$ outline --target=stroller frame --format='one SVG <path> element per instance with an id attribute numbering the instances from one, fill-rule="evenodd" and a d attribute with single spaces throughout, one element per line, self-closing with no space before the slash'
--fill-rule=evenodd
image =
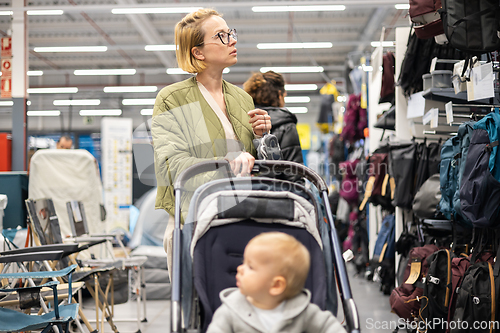
<path id="1" fill-rule="evenodd" d="M 327 220 L 330 227 L 330 235 L 334 257 L 333 260 L 335 275 L 337 280 L 348 332 L 355 333 L 360 332 L 360 325 L 358 312 L 352 295 L 344 259 L 343 260 L 341 246 L 336 231 L 334 223 L 334 219 L 329 205 L 328 194 L 328 188 L 325 181 L 314 171 L 299 163 L 287 161 L 266 161 L 256 160 L 254 166 L 252 173 L 257 173 L 264 168 L 272 168 L 273 171 L 283 172 L 291 170 L 312 182 L 319 191 L 322 200 L 325 207 Z M 231 169 L 227 161 L 205 161 L 189 167 L 182 172 L 178 177 L 174 185 L 175 201 L 175 222 L 173 234 L 172 281 L 171 312 L 171 333 L 178 333 L 184 332 L 182 328 L 181 285 L 181 251 L 182 247 L 181 226 L 181 199 L 182 190 L 187 181 L 198 174 L 206 172 L 215 171 L 221 168 Z"/>

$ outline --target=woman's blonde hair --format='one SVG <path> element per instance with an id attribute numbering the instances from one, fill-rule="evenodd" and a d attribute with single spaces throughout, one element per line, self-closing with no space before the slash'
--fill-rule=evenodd
<path id="1" fill-rule="evenodd" d="M 180 21 L 176 24 L 175 31 L 176 56 L 179 67 L 183 70 L 190 73 L 200 73 L 206 68 L 206 64 L 193 56 L 191 49 L 204 42 L 205 33 L 202 28 L 202 25 L 204 21 L 212 16 L 223 16 L 213 9 L 204 8 L 188 14 Z"/>

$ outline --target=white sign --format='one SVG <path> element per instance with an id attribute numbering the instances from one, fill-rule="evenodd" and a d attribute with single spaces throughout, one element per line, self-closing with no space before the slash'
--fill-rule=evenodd
<path id="1" fill-rule="evenodd" d="M 491 98 L 494 97 L 494 77 L 493 72 L 492 63 L 487 63 L 474 68 L 473 67 L 471 74 L 471 78 L 473 89 L 473 91 L 468 98 L 469 101 L 474 100 Z"/>
<path id="2" fill-rule="evenodd" d="M 421 117 L 424 115 L 425 107 L 425 100 L 423 96 L 423 92 L 419 92 L 410 96 L 408 100 L 407 118 L 412 118 Z"/>
<path id="3" fill-rule="evenodd" d="M 128 118 L 118 118 L 104 117 L 101 122 L 101 148 L 102 170 L 105 204 L 107 215 L 106 219 L 108 231 L 112 231 L 116 229 L 129 230 L 129 207 L 132 203 L 132 136 L 133 126 L 132 119 Z"/>
<path id="4" fill-rule="evenodd" d="M 453 117 L 453 111 L 452 102 L 449 102 L 445 104 L 445 108 L 446 112 L 447 123 L 451 125 L 451 122 L 452 124 L 454 120 Z"/>
<path id="5" fill-rule="evenodd" d="M 439 113 L 439 112 L 438 108 L 433 108 L 429 111 L 431 114 L 430 128 L 434 128 L 438 127 Z"/>

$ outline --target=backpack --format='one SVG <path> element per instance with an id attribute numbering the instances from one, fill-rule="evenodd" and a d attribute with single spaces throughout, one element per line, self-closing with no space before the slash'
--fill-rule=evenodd
<path id="1" fill-rule="evenodd" d="M 443 23 L 438 11 L 441 7 L 441 0 L 410 0 L 409 3 L 410 4 L 409 13 L 411 21 L 415 24 L 415 32 L 418 38 L 423 39 L 428 39 L 444 33 Z"/>
<path id="2" fill-rule="evenodd" d="M 394 285 L 396 272 L 395 271 L 395 218 L 394 214 L 389 214 L 384 217 L 375 245 L 374 252 L 372 259 L 372 269 L 374 272 L 373 281 L 380 282 L 380 290 L 385 294 L 389 295 L 391 292 Z"/>
<path id="3" fill-rule="evenodd" d="M 426 258 L 439 249 L 435 244 L 428 244 L 421 247 L 417 247 L 410 250 L 408 263 L 405 269 L 403 283 L 393 290 L 389 299 L 392 311 L 402 318 L 410 320 L 418 316 L 420 305 L 421 296 L 423 295 L 423 279 L 427 274 L 429 267 Z"/>
<path id="4" fill-rule="evenodd" d="M 500 127 L 500 115 L 497 108 L 495 112 L 491 112 L 475 124 L 471 139 L 467 156 L 465 163 L 463 176 L 459 194 L 462 213 L 475 227 L 496 227 L 500 221 L 500 155 L 498 151 Z"/>
<path id="5" fill-rule="evenodd" d="M 440 175 L 441 201 L 440 199 L 439 208 L 440 212 L 450 221 L 454 212 L 453 208 L 453 197 L 458 185 L 458 166 L 457 168 L 455 157 L 460 152 L 459 139 L 457 136 L 453 136 L 444 143 L 441 150 Z"/>
<path id="6" fill-rule="evenodd" d="M 456 257 L 452 259 L 451 266 L 452 277 L 451 282 L 452 283 L 451 288 L 451 294 L 449 304 L 447 320 L 449 322 L 452 320 L 455 312 L 457 295 L 457 289 L 462 283 L 463 278 L 466 272 L 470 265 L 469 257 L 465 256 L 459 256 L 461 257 Z"/>
<path id="7" fill-rule="evenodd" d="M 330 171 L 331 175 L 338 178 L 340 174 L 339 169 L 339 164 L 346 160 L 345 155 L 345 147 L 343 139 L 338 135 L 333 135 L 329 143 L 329 159 L 331 166 Z"/>
<path id="8" fill-rule="evenodd" d="M 412 208 L 414 213 L 417 217 L 422 219 L 435 217 L 438 206 L 441 198 L 440 183 L 440 176 L 438 173 L 433 175 L 428 179 L 424 183 L 416 194 L 414 198 Z"/>
<path id="9" fill-rule="evenodd" d="M 474 327 L 474 332 L 492 332 L 493 327 L 490 326 L 498 317 L 495 309 L 497 296 L 499 291 L 498 287 L 500 279 L 494 273 L 493 265 L 488 261 L 473 263 L 467 270 L 463 278 L 462 283 L 457 291 L 457 298 L 455 311 L 452 322 L 463 322 L 455 327 L 451 327 L 451 333 L 468 332 Z M 482 323 L 486 323 L 489 325 L 477 327 L 473 325 L 478 322 Z M 463 329 L 467 326 L 470 329 Z"/>
<path id="10" fill-rule="evenodd" d="M 362 211 L 369 200 L 374 206 L 380 205 L 383 209 L 390 210 L 394 210 L 394 208 L 391 204 L 390 189 L 387 191 L 389 184 L 385 179 L 388 174 L 388 153 L 379 152 L 375 151 L 369 158 L 368 181 L 366 185 L 365 196 L 362 203 L 360 205 L 359 210 Z M 383 190 L 384 184 L 386 188 L 384 192 Z M 382 195 L 383 191 L 385 195 Z"/>
<path id="11" fill-rule="evenodd" d="M 418 145 L 422 152 L 419 152 L 418 163 L 416 171 L 416 177 L 415 192 L 417 192 L 425 181 L 431 176 L 439 172 L 440 155 L 441 147 L 441 142 L 432 142 L 427 145 L 424 139 L 424 143 Z"/>
<path id="12" fill-rule="evenodd" d="M 460 187 L 462 183 L 462 179 L 465 166 L 465 162 L 467 157 L 473 128 L 475 121 L 469 121 L 460 125 L 458 131 L 457 135 L 459 142 L 460 147 L 459 152 L 455 157 L 456 165 L 458 165 L 458 177 L 457 186 L 454 193 L 452 201 L 452 208 L 455 214 L 454 219 L 459 222 L 463 226 L 468 228 L 472 228 L 472 224 L 463 214 L 460 207 Z"/>
<path id="13" fill-rule="evenodd" d="M 346 110 L 344 114 L 344 126 L 342 130 L 341 137 L 346 141 L 352 143 L 364 137 L 363 131 L 367 126 L 367 116 L 366 109 L 361 108 L 361 94 L 351 94 L 348 101 L 346 106 Z"/>
<path id="14" fill-rule="evenodd" d="M 395 96 L 394 68 L 395 60 L 394 54 L 389 51 L 383 55 L 383 59 L 382 64 L 383 71 L 379 104 L 387 102 L 394 104 Z"/>
<path id="15" fill-rule="evenodd" d="M 452 261 L 453 253 L 447 249 L 442 249 L 432 254 L 426 259 L 428 263 L 429 267 L 425 280 L 420 310 L 420 314 L 419 319 L 425 322 L 433 322 L 435 318 L 439 318 L 441 322 L 448 318 L 448 313 L 449 305 L 452 293 Z M 446 329 L 446 325 L 435 325 L 426 332 L 441 333 L 445 333 Z"/>
<path id="16" fill-rule="evenodd" d="M 358 180 L 356 176 L 356 168 L 359 161 L 360 160 L 347 161 L 340 164 L 340 169 L 345 171 L 345 173 L 341 183 L 339 192 L 340 196 L 346 200 L 350 205 L 357 205 L 359 200 L 358 184 Z"/>
<path id="17" fill-rule="evenodd" d="M 390 162 L 390 173 L 395 182 L 395 190 L 394 197 L 392 202 L 393 206 L 410 209 L 412 205 L 413 199 L 415 179 L 415 165 L 417 149 L 417 143 L 411 143 L 410 145 L 402 148 L 391 149 L 389 156 Z"/>
<path id="18" fill-rule="evenodd" d="M 444 27 L 444 32 L 450 45 L 455 48 L 473 55 L 479 55 L 488 52 L 494 51 L 500 48 L 500 39 L 497 33 L 499 29 L 499 22 L 498 18 L 500 9 L 498 0 L 442 0 L 442 8 L 440 11 Z"/>

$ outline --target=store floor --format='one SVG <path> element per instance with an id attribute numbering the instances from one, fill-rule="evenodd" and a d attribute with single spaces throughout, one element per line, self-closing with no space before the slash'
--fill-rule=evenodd
<path id="1" fill-rule="evenodd" d="M 351 288 L 359 313 L 362 333 L 370 333 L 375 332 L 379 333 L 388 332 L 393 332 L 396 324 L 398 323 L 398 316 L 390 312 L 389 297 L 380 292 L 378 284 L 367 280 L 362 276 L 356 276 L 354 266 L 347 264 Z M 149 300 L 146 305 L 147 322 L 141 323 L 141 333 L 168 333 L 170 330 L 170 302 L 165 300 Z M 129 301 L 129 302 L 115 306 L 115 311 L 116 325 L 120 333 L 137 332 L 137 323 L 130 320 L 136 317 L 137 312 L 136 303 Z M 95 319 L 95 309 L 92 299 L 85 300 L 83 310 L 88 319 Z M 111 332 L 109 325 L 105 323 L 104 332 Z M 343 319 L 343 314 L 340 312 L 338 317 L 340 321 Z M 126 319 L 130 321 L 124 322 L 120 321 L 120 319 Z"/>

